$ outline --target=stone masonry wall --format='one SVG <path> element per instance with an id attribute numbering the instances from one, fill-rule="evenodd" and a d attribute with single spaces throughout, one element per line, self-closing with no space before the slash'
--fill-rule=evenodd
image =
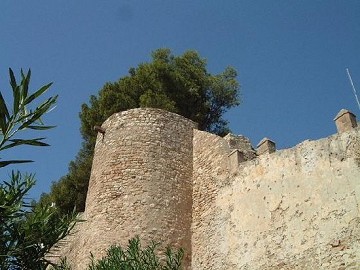
<path id="1" fill-rule="evenodd" d="M 223 259 L 226 255 L 226 247 L 223 241 L 225 237 L 221 229 L 224 225 L 221 215 L 220 210 L 216 205 L 218 193 L 225 186 L 230 184 L 228 155 L 231 151 L 228 141 L 216 135 L 201 131 L 195 130 L 194 135 L 194 146 L 193 199 L 193 213 L 192 236 L 192 269 L 223 269 Z"/>
<path id="2" fill-rule="evenodd" d="M 269 154 L 255 151 L 247 137 L 228 134 L 225 138 L 194 129 L 195 123 L 178 115 L 156 109 L 135 109 L 112 115 L 101 127 L 106 133 L 98 135 L 85 212 L 81 217 L 87 221 L 77 224 L 71 235 L 64 239 L 48 257 L 56 261 L 61 256 L 67 256 L 75 270 L 83 270 L 88 263 L 90 251 L 98 258 L 104 255 L 107 248 L 112 244 L 126 245 L 128 240 L 138 234 L 146 245 L 152 239 L 167 245 L 186 248 L 185 269 L 200 270 L 247 270 L 360 269 L 360 128 L 354 128 L 349 131 L 339 129 L 339 134 L 315 141 L 305 141 L 294 147 Z"/>
<path id="3" fill-rule="evenodd" d="M 360 165 L 356 156 L 356 142 L 359 148 L 360 130 L 355 129 L 349 132 L 316 141 L 306 141 L 293 148 L 263 155 L 253 160 L 240 163 L 237 173 L 230 175 L 226 168 L 226 150 L 221 139 L 213 135 L 201 134 L 202 143 L 198 142 L 196 133 L 194 140 L 194 186 L 193 203 L 194 207 L 193 222 L 193 269 L 244 269 L 258 270 L 305 269 L 360 269 L 360 216 L 359 212 L 360 190 Z M 212 144 L 212 150 L 208 150 L 207 143 Z"/>
<path id="4" fill-rule="evenodd" d="M 194 123 L 178 115 L 156 109 L 135 109 L 115 114 L 103 123 L 102 128 L 106 130 L 104 136 L 99 132 L 96 145 L 84 216 L 85 221 L 82 230 L 78 233 L 76 242 L 72 252 L 74 270 L 83 270 L 88 263 L 90 250 L 98 258 L 104 255 L 107 248 L 114 243 L 126 246 L 129 239 L 139 234 L 145 245 L 151 240 L 175 247 L 182 247 L 186 250 L 185 266 L 191 264 L 191 234 L 190 230 L 191 222 L 192 192 L 192 142 Z"/>

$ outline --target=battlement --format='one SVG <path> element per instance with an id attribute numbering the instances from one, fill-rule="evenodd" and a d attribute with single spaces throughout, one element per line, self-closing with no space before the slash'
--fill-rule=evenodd
<path id="1" fill-rule="evenodd" d="M 139 235 L 145 244 L 151 240 L 160 241 L 165 245 L 180 246 L 186 248 L 185 268 L 195 270 L 212 269 L 337 269 L 342 267 L 359 268 L 360 255 L 360 208 L 358 204 L 360 200 L 360 134 L 355 115 L 343 109 L 334 119 L 339 132 L 327 138 L 314 141 L 305 141 L 290 149 L 277 150 L 274 142 L 267 138 L 262 139 L 255 150 L 248 138 L 241 135 L 228 134 L 224 138 L 196 129 L 195 123 L 181 116 L 161 110 L 147 108 L 131 110 L 112 115 L 101 127 L 96 127 L 98 134 L 84 216 L 85 221 L 79 224 L 75 232 L 54 251 L 53 258 L 68 256 L 75 270 L 83 269 L 88 261 L 90 250 L 97 257 L 103 256 L 110 245 L 116 243 L 124 245 L 129 238 Z"/>

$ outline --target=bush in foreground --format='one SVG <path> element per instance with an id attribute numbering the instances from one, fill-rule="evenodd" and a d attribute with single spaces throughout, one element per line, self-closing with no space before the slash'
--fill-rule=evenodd
<path id="1" fill-rule="evenodd" d="M 182 270 L 182 261 L 184 253 L 183 249 L 174 250 L 169 247 L 166 248 L 165 252 L 160 255 L 162 253 L 158 249 L 159 244 L 153 242 L 142 250 L 139 237 L 135 237 L 130 240 L 126 249 L 124 249 L 120 246 L 113 246 L 108 249 L 106 256 L 98 260 L 97 261 L 91 253 L 91 262 L 87 270 Z M 58 270 L 71 270 L 65 259 L 62 261 L 59 266 L 54 269 Z"/>

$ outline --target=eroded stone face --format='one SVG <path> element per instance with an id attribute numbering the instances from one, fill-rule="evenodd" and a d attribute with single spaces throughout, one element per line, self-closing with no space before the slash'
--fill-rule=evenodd
<path id="1" fill-rule="evenodd" d="M 358 269 L 360 265 L 360 218 L 359 214 L 360 188 L 360 169 L 356 161 L 357 142 L 360 138 L 359 129 L 317 141 L 306 141 L 293 148 L 262 156 L 250 161 L 240 163 L 237 175 L 229 174 L 222 160 L 226 153 L 221 141 L 205 134 L 195 135 L 194 144 L 194 153 L 199 153 L 200 159 L 194 158 L 193 231 L 193 269 Z M 197 137 L 212 143 L 214 151 L 207 162 L 206 156 L 200 154 L 210 150 L 198 141 Z M 209 188 L 210 194 L 206 196 L 205 184 Z"/>

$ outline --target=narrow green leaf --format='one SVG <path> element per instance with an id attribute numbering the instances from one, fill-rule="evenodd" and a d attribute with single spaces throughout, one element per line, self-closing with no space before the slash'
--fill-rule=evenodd
<path id="1" fill-rule="evenodd" d="M 14 74 L 11 68 L 9 68 L 10 82 L 11 85 L 14 92 L 15 87 L 16 89 L 17 84 Z"/>
<path id="2" fill-rule="evenodd" d="M 42 138 L 27 139 L 26 140 L 24 139 L 11 139 L 8 141 L 15 142 L 28 142 L 37 141 L 41 141 L 47 138 L 43 137 L 40 137 Z"/>
<path id="3" fill-rule="evenodd" d="M 13 111 L 15 115 L 19 112 L 20 108 L 19 109 L 20 99 L 20 88 L 21 87 L 17 86 L 14 88 L 13 95 L 14 100 L 13 107 Z"/>
<path id="4" fill-rule="evenodd" d="M 25 77 L 22 67 L 21 70 L 21 75 L 23 81 L 25 78 Z"/>
<path id="5" fill-rule="evenodd" d="M 27 127 L 27 128 L 35 130 L 45 130 L 54 128 L 57 126 L 33 126 L 31 125 Z"/>
<path id="6" fill-rule="evenodd" d="M 31 69 L 28 69 L 28 72 L 26 78 L 27 86 L 29 86 L 31 77 Z M 26 97 L 27 97 L 28 92 L 27 90 L 25 98 Z"/>
<path id="7" fill-rule="evenodd" d="M 6 161 L 0 161 L 0 168 L 3 167 L 8 166 L 6 165 L 14 164 L 25 163 L 34 162 L 31 160 L 10 160 Z"/>
<path id="8" fill-rule="evenodd" d="M 0 147 L 0 151 L 11 148 L 16 146 L 23 145 L 40 146 L 49 146 L 49 144 L 40 141 L 45 139 L 47 138 L 36 138 L 34 139 L 30 139 L 26 140 L 22 139 L 16 139 L 8 140 L 12 142 L 13 143 L 10 143 L 1 148 Z"/>
<path id="9" fill-rule="evenodd" d="M 21 73 L 22 79 L 21 83 L 22 91 L 22 100 L 23 100 L 27 97 L 28 93 L 29 86 L 31 73 L 31 70 L 29 69 L 25 77 L 23 70 L 21 68 Z"/>
<path id="10" fill-rule="evenodd" d="M 7 128 L 6 127 L 6 122 L 5 117 L 2 113 L 0 116 L 0 125 L 1 131 L 3 136 L 5 136 Z"/>
<path id="11" fill-rule="evenodd" d="M 19 145 L 22 144 L 37 146 L 49 146 L 49 144 L 42 142 L 41 141 L 47 138 L 37 138 L 33 139 L 26 139 L 28 140 L 20 139 L 15 139 L 9 140 L 15 144 Z"/>
<path id="12" fill-rule="evenodd" d="M 7 119 L 11 118 L 10 117 L 5 101 L 0 91 L 0 127 L 3 135 L 5 135 L 7 130 Z"/>
<path id="13" fill-rule="evenodd" d="M 53 83 L 50 83 L 42 87 L 34 93 L 27 98 L 24 103 L 25 105 L 28 104 L 35 99 L 41 95 L 46 92 Z"/>
<path id="14" fill-rule="evenodd" d="M 5 114 L 8 119 L 10 118 L 10 117 L 7 106 L 6 107 L 6 103 L 0 91 L 0 112 Z"/>

